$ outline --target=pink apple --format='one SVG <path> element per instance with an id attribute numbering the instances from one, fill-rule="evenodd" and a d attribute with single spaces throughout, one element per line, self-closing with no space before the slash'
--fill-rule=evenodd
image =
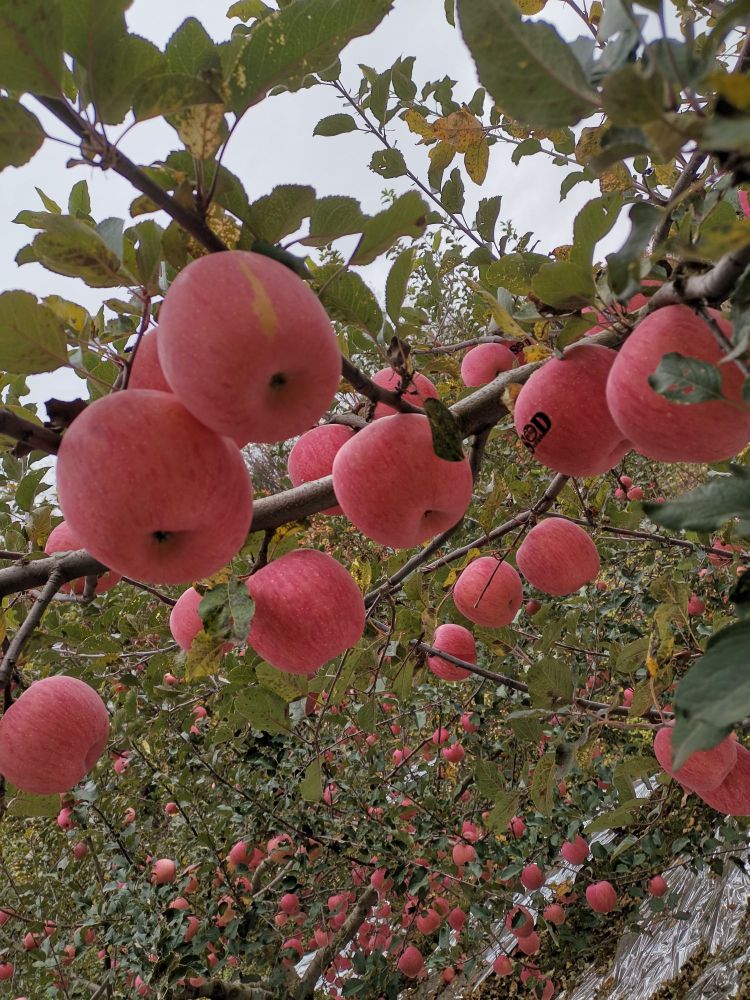
<path id="1" fill-rule="evenodd" d="M 458 842 L 452 849 L 452 859 L 457 868 L 476 860 L 476 850 L 473 845 L 462 842 Z"/>
<path id="2" fill-rule="evenodd" d="M 498 627 L 511 624 L 522 604 L 522 586 L 517 571 L 506 562 L 491 556 L 482 556 L 471 561 L 460 575 L 453 588 L 453 600 L 459 611 L 468 619 L 480 625 L 491 627 Z"/>
<path id="3" fill-rule="evenodd" d="M 545 883 L 545 877 L 543 872 L 537 863 L 532 863 L 525 866 L 522 871 L 520 876 L 520 880 L 523 886 L 530 891 L 538 890 Z"/>
<path id="4" fill-rule="evenodd" d="M 459 907 L 455 907 L 448 914 L 447 919 L 449 926 L 458 933 L 462 930 L 466 919 L 466 913 Z"/>
<path id="5" fill-rule="evenodd" d="M 672 726 L 664 726 L 656 732 L 653 745 L 654 753 L 661 767 L 672 777 L 689 790 L 704 793 L 718 788 L 736 765 L 739 746 L 733 736 L 729 736 L 711 749 L 692 753 L 686 762 L 676 771 L 672 768 Z"/>
<path id="6" fill-rule="evenodd" d="M 655 897 L 663 897 L 669 889 L 667 883 L 663 877 L 657 875 L 648 880 L 647 886 L 647 890 L 649 894 Z"/>
<path id="7" fill-rule="evenodd" d="M 437 627 L 431 642 L 431 646 L 468 663 L 476 664 L 477 658 L 475 641 L 472 635 L 467 629 L 460 625 L 447 623 Z M 428 665 L 433 674 L 443 680 L 450 681 L 460 681 L 472 675 L 469 671 L 435 655 L 429 655 L 427 659 Z"/>
<path id="8" fill-rule="evenodd" d="M 424 971 L 424 959 L 419 949 L 414 946 L 409 946 L 403 952 L 398 961 L 398 968 L 401 973 L 408 978 L 417 978 Z"/>
<path id="9" fill-rule="evenodd" d="M 289 269 L 269 257 L 239 250 L 211 254 L 195 260 L 182 270 L 169 289 L 160 310 L 158 347 L 160 364 L 174 393 L 196 418 L 217 433 L 247 442 L 277 442 L 299 434 L 316 424 L 330 406 L 338 387 L 341 371 L 341 358 L 335 333 L 324 308 L 306 283 Z"/>
<path id="10" fill-rule="evenodd" d="M 12 979 L 15 971 L 13 963 L 8 962 L 0 963 L 0 981 L 4 981 Z"/>
<path id="11" fill-rule="evenodd" d="M 477 387 L 487 384 L 502 372 L 510 370 L 514 365 L 516 357 L 505 344 L 497 343 L 479 344 L 468 351 L 462 360 L 461 369 L 461 379 L 467 387 Z"/>
<path id="12" fill-rule="evenodd" d="M 415 371 L 406 391 L 402 394 L 404 400 L 412 405 L 423 409 L 425 398 L 439 398 L 439 394 L 436 388 L 429 378 Z M 372 381 L 382 388 L 395 392 L 402 383 L 402 376 L 390 367 L 379 371 L 372 376 Z M 375 419 L 391 415 L 397 412 L 394 408 L 384 403 L 377 403 L 374 412 Z"/>
<path id="13" fill-rule="evenodd" d="M 61 521 L 52 531 L 47 540 L 44 551 L 50 555 L 60 552 L 76 551 L 83 548 L 79 541 L 65 521 Z M 116 573 L 109 571 L 98 578 L 94 594 L 101 594 L 106 592 L 116 585 L 122 577 Z M 82 594 L 85 587 L 85 579 L 78 579 L 62 587 L 62 591 L 71 591 L 77 594 Z"/>
<path id="14" fill-rule="evenodd" d="M 202 598 L 198 591 L 191 587 L 182 593 L 170 612 L 169 627 L 173 638 L 183 650 L 189 650 L 196 635 L 203 630 L 203 623 L 198 613 L 198 608 L 201 602 Z"/>
<path id="15" fill-rule="evenodd" d="M 643 499 L 644 493 L 642 488 L 638 486 L 634 486 L 627 490 L 626 496 L 629 501 L 639 501 Z"/>
<path id="16" fill-rule="evenodd" d="M 149 389 L 170 392 L 172 391 L 164 375 L 158 356 L 158 328 L 154 327 L 141 338 L 134 360 L 131 367 L 128 382 L 128 389 Z"/>
<path id="17" fill-rule="evenodd" d="M 617 904 L 617 893 L 612 885 L 609 881 L 603 880 L 591 884 L 587 888 L 585 894 L 587 902 L 591 909 L 599 913 L 606 913 L 616 908 Z"/>
<path id="18" fill-rule="evenodd" d="M 124 575 L 154 583 L 180 583 L 211 575 L 231 560 L 247 538 L 252 512 L 251 483 L 238 447 L 199 424 L 172 395 L 150 390 L 129 390 L 95 400 L 75 421 L 65 434 L 57 457 L 57 495 L 69 526 L 92 556 Z"/>
<path id="19" fill-rule="evenodd" d="M 0 771 L 8 781 L 24 791 L 40 794 L 68 791 L 92 769 L 104 751 L 109 733 L 109 719 L 105 703 L 90 686 L 75 678 L 62 675 L 57 675 L 34 682 L 5 712 L 0 721 Z"/>
<path id="20" fill-rule="evenodd" d="M 463 713 L 460 719 L 460 723 L 463 729 L 468 733 L 478 732 L 479 726 L 473 723 L 471 713 Z"/>
<path id="21" fill-rule="evenodd" d="M 176 877 L 176 866 L 173 860 L 166 858 L 162 858 L 154 862 L 152 868 L 151 883 L 154 885 L 163 885 L 173 883 Z"/>
<path id="22" fill-rule="evenodd" d="M 570 865 L 580 865 L 586 862 L 589 855 L 589 844 L 582 836 L 577 835 L 574 841 L 564 843 L 561 848 L 561 855 Z"/>
<path id="23" fill-rule="evenodd" d="M 549 904 L 544 908 L 543 913 L 544 919 L 549 923 L 560 926 L 565 922 L 565 912 L 562 906 L 558 904 Z"/>
<path id="24" fill-rule="evenodd" d="M 596 578 L 600 569 L 599 555 L 591 538 L 584 529 L 577 525 L 559 518 L 547 518 L 534 526 L 528 533 L 517 551 L 516 560 L 519 570 L 531 585 L 545 593 L 560 596 L 573 593 L 585 584 Z"/>
<path id="25" fill-rule="evenodd" d="M 538 613 L 542 606 L 540 602 L 534 599 L 530 599 L 530 600 L 526 602 L 525 607 L 526 614 L 532 617 Z"/>
<path id="26" fill-rule="evenodd" d="M 511 933 L 517 938 L 528 936 L 533 932 L 534 926 L 534 920 L 529 910 L 525 907 L 521 905 L 516 905 L 506 915 L 504 923 L 505 929 Z"/>
<path id="27" fill-rule="evenodd" d="M 164 808 L 165 814 L 171 816 L 177 815 L 179 812 L 179 808 L 176 802 L 168 802 Z"/>
<path id="28" fill-rule="evenodd" d="M 350 440 L 355 433 L 351 428 L 338 424 L 325 424 L 314 428 L 301 436 L 292 448 L 287 461 L 287 468 L 289 477 L 294 487 L 331 475 L 334 459 L 340 448 Z M 320 512 L 331 515 L 344 513 L 339 506 L 335 505 Z"/>
<path id="29" fill-rule="evenodd" d="M 73 846 L 73 855 L 77 860 L 81 860 L 89 854 L 89 849 L 86 843 L 82 841 L 80 841 Z"/>
<path id="30" fill-rule="evenodd" d="M 507 976 L 513 973 L 514 966 L 512 960 L 506 955 L 500 955 L 494 960 L 492 968 L 495 974 L 499 976 Z"/>
<path id="31" fill-rule="evenodd" d="M 514 408 L 514 423 L 519 436 L 538 461 L 560 473 L 572 476 L 588 476 L 606 472 L 619 462 L 630 448 L 629 443 L 610 415 L 606 397 L 607 380 L 617 355 L 613 350 L 596 344 L 575 345 L 566 352 L 563 359 L 553 357 L 532 374 L 519 393 Z"/>
<path id="32" fill-rule="evenodd" d="M 315 550 L 300 549 L 288 553 L 268 564 L 248 579 L 247 589 L 255 604 L 255 611 L 248 638 L 249 645 L 262 657 L 278 669 L 292 673 L 312 675 L 324 664 L 356 644 L 364 633 L 365 611 L 362 595 L 352 576 L 329 554 Z"/>
<path id="33" fill-rule="evenodd" d="M 522 817 L 518 816 L 513 816 L 507 825 L 514 838 L 519 838 L 523 836 L 526 830 L 526 824 Z"/>
<path id="34" fill-rule="evenodd" d="M 687 306 L 673 305 L 656 310 L 640 322 L 618 353 L 607 382 L 607 400 L 614 420 L 638 452 L 655 460 L 669 462 L 714 462 L 729 458 L 745 447 L 750 439 L 750 411 L 742 396 L 744 376 L 734 363 L 719 364 L 725 356 L 708 325 Z M 710 400 L 689 405 L 687 393 L 684 403 L 669 400 L 655 392 L 647 380 L 657 369 L 663 356 L 673 352 L 719 366 L 722 393 L 726 400 Z M 719 311 L 710 310 L 710 314 L 731 344 L 732 326 Z"/>
<path id="35" fill-rule="evenodd" d="M 535 930 L 530 933 L 518 938 L 517 945 L 518 949 L 526 955 L 529 956 L 536 954 L 540 949 L 540 936 Z"/>
<path id="36" fill-rule="evenodd" d="M 694 593 L 691 593 L 687 606 L 688 615 L 695 616 L 702 615 L 705 611 L 705 603 L 699 596 Z"/>
<path id="37" fill-rule="evenodd" d="M 440 458 L 434 452 L 428 418 L 417 414 L 397 414 L 373 422 L 359 432 L 338 451 L 333 463 L 333 486 L 337 498 L 348 519 L 368 538 L 394 548 L 412 548 L 459 522 L 470 503 L 473 485 L 471 470 L 467 458 L 454 463 Z"/>
<path id="38" fill-rule="evenodd" d="M 724 815 L 743 816 L 750 816 L 750 752 L 743 746 L 738 744 L 736 763 L 719 785 L 711 790 L 696 792 L 711 808 Z"/>
<path id="39" fill-rule="evenodd" d="M 465 751 L 463 747 L 460 743 L 456 742 L 442 750 L 442 754 L 445 759 L 451 763 L 459 763 L 465 758 Z"/>

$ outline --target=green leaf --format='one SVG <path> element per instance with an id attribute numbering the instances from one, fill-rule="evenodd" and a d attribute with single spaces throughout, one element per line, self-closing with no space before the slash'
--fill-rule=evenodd
<path id="1" fill-rule="evenodd" d="M 63 323 L 51 309 L 37 302 L 35 296 L 25 291 L 9 291 L 0 294 L 0 368 L 5 371 L 21 374 L 34 374 L 54 371 L 67 364 L 66 336 Z"/>
<path id="2" fill-rule="evenodd" d="M 41 469 L 35 469 L 28 473 L 21 481 L 16 489 L 15 500 L 18 507 L 25 512 L 29 512 L 32 508 L 35 496 L 38 490 L 40 484 L 45 475 L 47 470 L 43 468 Z"/>
<path id="3" fill-rule="evenodd" d="M 511 728 L 516 739 L 526 742 L 538 744 L 543 734 L 543 730 L 541 724 L 535 716 L 531 715 L 524 715 L 520 714 L 509 716 L 508 721 Z"/>
<path id="4" fill-rule="evenodd" d="M 323 792 L 322 781 L 322 773 L 320 761 L 317 757 L 307 768 L 303 779 L 299 787 L 299 791 L 303 800 L 310 802 L 317 802 L 321 800 Z"/>
<path id="5" fill-rule="evenodd" d="M 568 260 L 543 264 L 532 280 L 533 293 L 544 302 L 558 309 L 573 310 L 592 304 L 595 294 L 595 287 L 590 267 L 583 267 Z"/>
<path id="6" fill-rule="evenodd" d="M 545 816 L 550 816 L 553 809 L 555 788 L 557 784 L 555 758 L 555 753 L 552 751 L 545 754 L 537 763 L 534 770 L 530 787 L 530 794 L 532 801 L 540 813 Z"/>
<path id="7" fill-rule="evenodd" d="M 71 216 L 57 216 L 52 214 L 21 212 L 14 222 L 45 230 L 34 239 L 31 248 L 37 260 L 50 271 L 72 277 L 79 277 L 92 287 L 112 287 L 135 282 L 121 270 L 121 261 L 98 232 L 93 227 Z"/>
<path id="8" fill-rule="evenodd" d="M 638 126 L 661 119 L 667 110 L 664 106 L 665 80 L 652 62 L 646 71 L 642 63 L 628 63 L 605 76 L 602 85 L 602 101 L 604 110 L 612 123 L 619 126 Z"/>
<path id="9" fill-rule="evenodd" d="M 215 638 L 236 643 L 244 643 L 247 639 L 254 613 L 254 604 L 245 584 L 238 580 L 232 579 L 226 584 L 219 585 L 207 591 L 200 602 L 198 613 L 208 633 Z"/>
<path id="10" fill-rule="evenodd" d="M 369 165 L 373 172 L 386 179 L 404 176 L 407 172 L 407 168 L 404 156 L 398 149 L 392 148 L 374 152 Z"/>
<path id="11" fill-rule="evenodd" d="M 499 796 L 504 794 L 505 784 L 501 770 L 495 764 L 480 759 L 474 763 L 474 777 L 477 790 L 481 796 L 494 801 Z"/>
<path id="12" fill-rule="evenodd" d="M 427 225 L 428 207 L 421 197 L 415 192 L 408 192 L 395 200 L 390 207 L 367 220 L 362 237 L 351 260 L 353 265 L 363 265 L 371 263 L 379 256 L 387 251 L 402 236 L 417 238 L 423 235 Z"/>
<path id="13" fill-rule="evenodd" d="M 637 778 L 647 778 L 659 772 L 660 768 L 653 755 L 640 755 L 633 757 L 627 757 L 616 764 L 613 774 L 613 784 L 622 805 L 637 798 L 633 782 Z"/>
<path id="14" fill-rule="evenodd" d="M 446 19 L 451 26 L 455 28 L 455 6 L 456 0 L 444 0 L 444 10 Z"/>
<path id="15" fill-rule="evenodd" d="M 585 268 L 592 265 L 596 244 L 609 233 L 617 221 L 623 203 L 622 196 L 618 193 L 603 196 L 587 203 L 577 215 L 574 224 L 574 240 L 570 258 L 571 262 Z"/>
<path id="16" fill-rule="evenodd" d="M 359 275 L 350 271 L 342 271 L 337 264 L 329 264 L 315 271 L 315 286 L 321 288 L 320 299 L 330 316 L 334 319 L 359 326 L 375 337 L 382 328 L 383 318 L 381 310 L 375 295 Z"/>
<path id="17" fill-rule="evenodd" d="M 521 123 L 542 128 L 552 128 L 575 124 L 599 106 L 598 96 L 589 86 L 585 74 L 570 45 L 561 38 L 553 27 L 543 22 L 531 22 L 523 19 L 514 0 L 457 0 L 461 31 L 476 64 L 480 82 L 489 92 L 500 109 Z"/>
<path id="18" fill-rule="evenodd" d="M 264 17 L 274 12 L 274 9 L 270 7 L 261 0 L 238 0 L 230 6 L 226 16 L 229 18 L 238 18 L 245 21 Z"/>
<path id="19" fill-rule="evenodd" d="M 265 662 L 261 662 L 256 665 L 255 670 L 257 679 L 263 688 L 274 693 L 286 703 L 290 703 L 304 697 L 308 694 L 309 685 L 306 677 L 282 671 Z"/>
<path id="20" fill-rule="evenodd" d="M 173 115 L 195 105 L 208 105 L 219 104 L 223 107 L 222 100 L 213 87 L 200 78 L 178 73 L 163 73 L 149 78 L 137 88 L 133 98 L 133 109 L 136 119 L 140 121 L 155 117 Z"/>
<path id="21" fill-rule="evenodd" d="M 326 69 L 334 62 L 341 51 L 353 38 L 371 33 L 392 8 L 392 0 L 297 0 L 297 2 L 262 19 L 247 36 L 233 39 L 229 54 L 230 61 L 228 77 L 232 93 L 232 110 L 241 114 L 264 97 L 272 87 L 283 85 L 290 90 L 298 90 L 306 76 Z"/>
<path id="22" fill-rule="evenodd" d="M 53 97 L 61 97 L 64 67 L 63 58 L 63 35 L 62 4 L 53 0 L 0 0 L 0 86 L 11 91 L 25 91 Z"/>
<path id="23" fill-rule="evenodd" d="M 551 657 L 547 657 L 530 667 L 526 677 L 533 706 L 541 708 L 556 708 L 570 703 L 573 696 L 573 683 L 570 668 L 564 663 Z"/>
<path id="24" fill-rule="evenodd" d="M 398 673 L 393 684 L 393 690 L 397 698 L 401 701 L 406 700 L 411 693 L 413 684 L 414 668 L 414 664 L 413 660 L 409 659 L 400 666 Z"/>
<path id="25" fill-rule="evenodd" d="M 474 226 L 481 239 L 488 243 L 493 243 L 495 236 L 495 229 L 501 206 L 502 198 L 499 194 L 495 196 L 480 199 L 477 210 Z"/>
<path id="26" fill-rule="evenodd" d="M 750 468 L 732 464 L 729 474 L 717 475 L 707 483 L 672 501 L 660 504 L 646 502 L 642 504 L 644 511 L 653 522 L 672 529 L 684 528 L 705 532 L 715 529 L 732 518 L 739 518 L 738 532 L 745 537 L 750 537 Z"/>
<path id="27" fill-rule="evenodd" d="M 37 117 L 18 102 L 7 97 L 0 96 L 0 171 L 9 166 L 19 167 L 29 161 L 43 144 L 45 133 Z"/>
<path id="28" fill-rule="evenodd" d="M 357 130 L 357 125 L 352 115 L 341 113 L 328 116 L 320 120 L 315 127 L 313 134 L 315 136 L 332 137 Z"/>
<path id="29" fill-rule="evenodd" d="M 195 77 L 208 71 L 220 71 L 221 65 L 218 49 L 211 37 L 200 22 L 195 17 L 188 17 L 174 33 L 167 44 L 165 52 L 167 66 L 171 72 Z"/>
<path id="30" fill-rule="evenodd" d="M 388 315 L 394 323 L 398 322 L 401 310 L 406 294 L 414 262 L 414 248 L 407 248 L 397 256 L 389 272 L 386 282 L 386 308 Z"/>
<path id="31" fill-rule="evenodd" d="M 632 674 L 645 665 L 649 644 L 649 636 L 643 636 L 625 645 L 619 652 L 613 668 L 619 673 Z"/>
<path id="32" fill-rule="evenodd" d="M 643 253 L 663 216 L 663 209 L 643 202 L 637 202 L 630 210 L 629 219 L 631 228 L 628 237 L 620 250 L 606 256 L 610 286 L 618 296 L 632 294 L 640 288 L 640 265 Z"/>
<path id="33" fill-rule="evenodd" d="M 256 238 L 272 244 L 297 231 L 305 218 L 310 216 L 315 204 L 315 189 L 307 185 L 278 185 L 270 193 L 258 199 L 249 206 L 246 216 L 246 221 Z"/>
<path id="34" fill-rule="evenodd" d="M 429 421 L 432 435 L 433 450 L 438 457 L 450 462 L 459 462 L 464 460 L 463 441 L 460 425 L 448 407 L 438 399 L 424 399 L 424 409 Z"/>
<path id="35" fill-rule="evenodd" d="M 75 183 L 70 192 L 68 203 L 68 213 L 75 216 L 89 216 L 91 211 L 90 197 L 87 183 L 84 179 Z"/>
<path id="36" fill-rule="evenodd" d="M 18 818 L 25 818 L 54 817 L 60 812 L 60 795 L 38 795 L 20 790 L 8 784 L 5 791 L 5 795 L 8 801 L 8 815 Z"/>
<path id="37" fill-rule="evenodd" d="M 310 216 L 310 235 L 299 242 L 305 245 L 323 247 L 342 236 L 362 232 L 368 217 L 363 214 L 359 200 L 348 196 L 327 196 L 316 200 Z"/>
<path id="38" fill-rule="evenodd" d="M 137 240 L 136 257 L 137 272 L 140 282 L 152 294 L 157 294 L 159 290 L 158 282 L 162 256 L 162 244 L 164 232 L 154 220 L 144 220 L 129 230 L 129 234 Z"/>
<path id="39" fill-rule="evenodd" d="M 459 214 L 463 211 L 465 200 L 465 189 L 460 169 L 457 167 L 452 170 L 448 181 L 443 185 L 441 197 L 443 205 L 448 212 L 455 214 Z"/>
<path id="40" fill-rule="evenodd" d="M 504 256 L 498 261 L 488 267 L 485 276 L 487 283 L 492 285 L 506 288 L 512 295 L 528 295 L 532 290 L 533 279 L 541 267 L 552 262 L 544 255 L 530 252 L 509 254 Z"/>
<path id="41" fill-rule="evenodd" d="M 750 672 L 748 668 L 748 651 L 750 647 L 750 621 L 742 621 L 725 628 L 710 638 L 705 654 L 693 664 L 679 684 L 675 699 L 676 722 L 672 741 L 674 767 L 678 769 L 691 753 L 712 748 L 726 736 L 750 711 Z"/>
<path id="42" fill-rule="evenodd" d="M 586 825 L 585 831 L 588 835 L 613 829 L 628 827 L 635 822 L 637 811 L 644 806 L 649 804 L 650 799 L 644 798 L 642 799 L 634 799 L 602 814 Z"/>
<path id="43" fill-rule="evenodd" d="M 660 395 L 671 401 L 687 405 L 701 403 L 710 400 L 719 400 L 724 398 L 721 391 L 721 375 L 716 366 L 693 357 L 684 356 L 674 351 L 663 356 L 656 371 L 649 376 L 648 381 L 652 389 Z"/>
<path id="44" fill-rule="evenodd" d="M 286 716 L 286 703 L 275 693 L 257 685 L 251 685 L 237 695 L 234 706 L 235 711 L 256 729 L 267 733 L 288 733 L 289 727 Z"/>
<path id="45" fill-rule="evenodd" d="M 518 806 L 519 798 L 518 793 L 502 792 L 496 795 L 494 804 L 487 819 L 486 824 L 487 828 L 491 831 L 498 834 L 506 834 L 509 821 L 515 814 Z"/>
<path id="46" fill-rule="evenodd" d="M 366 732 L 371 733 L 375 732 L 377 717 L 377 703 L 375 698 L 371 697 L 358 711 L 356 715 L 357 725 Z"/>

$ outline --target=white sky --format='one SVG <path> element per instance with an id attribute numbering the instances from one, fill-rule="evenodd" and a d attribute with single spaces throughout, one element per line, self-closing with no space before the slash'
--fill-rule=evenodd
<path id="1" fill-rule="evenodd" d="M 383 187 L 404 191 L 412 186 L 407 177 L 387 181 L 370 172 L 367 164 L 378 145 L 372 137 L 354 133 L 332 138 L 312 137 L 318 119 L 343 109 L 335 94 L 325 87 L 272 97 L 250 110 L 235 133 L 224 163 L 243 180 L 251 201 L 284 182 L 313 184 L 319 195 L 342 194 L 358 196 L 366 212 L 377 212 Z M 0 174 L 0 290 L 23 288 L 40 296 L 58 293 L 95 310 L 101 300 L 119 294 L 117 289 L 89 290 L 82 281 L 57 276 L 35 264 L 16 268 L 14 255 L 35 233 L 11 222 L 20 209 L 41 209 L 34 187 L 39 186 L 65 209 L 69 189 L 81 178 L 88 180 L 92 201 L 92 214 L 97 221 L 113 215 L 128 219 L 128 206 L 137 193 L 118 175 L 85 165 L 66 170 L 66 162 L 78 151 L 48 140 L 32 162 L 19 169 L 9 168 Z M 342 55 L 345 81 L 354 89 L 359 82 L 359 62 L 383 71 L 399 56 L 416 56 L 414 78 L 417 85 L 448 75 L 459 82 L 454 92 L 457 101 L 469 101 L 478 84 L 471 59 L 459 33 L 445 22 L 442 0 L 395 0 L 395 9 L 372 35 L 354 41 Z M 511 146 L 500 144 L 492 146 L 488 178 L 480 190 L 465 177 L 467 192 L 466 218 L 472 221 L 477 198 L 502 194 L 501 219 L 510 219 L 520 234 L 530 229 L 541 239 L 539 250 L 548 250 L 572 239 L 572 219 L 583 204 L 600 193 L 596 184 L 577 184 L 564 202 L 559 202 L 559 186 L 569 169 L 556 167 L 546 155 L 523 158 L 517 167 L 510 162 Z M 232 23 L 224 16 L 231 0 L 135 0 L 127 15 L 129 28 L 163 46 L 185 17 L 196 16 L 216 41 L 228 38 Z M 141 123 L 125 137 L 121 149 L 138 163 L 148 164 L 180 147 L 176 134 L 165 122 Z M 33 398 L 81 396 L 82 382 L 66 371 L 33 378 Z M 412 170 L 426 181 L 427 152 L 396 118 L 390 126 Z M 551 0 L 541 18 L 553 22 L 565 37 L 574 38 L 585 29 L 568 7 Z M 599 255 L 619 246 L 628 227 L 622 221 L 599 249 Z M 386 271 L 381 262 L 363 274 L 380 296 Z M 64 127 L 53 120 L 51 134 L 70 139 Z M 46 123 L 50 120 L 29 100 L 29 105 Z"/>

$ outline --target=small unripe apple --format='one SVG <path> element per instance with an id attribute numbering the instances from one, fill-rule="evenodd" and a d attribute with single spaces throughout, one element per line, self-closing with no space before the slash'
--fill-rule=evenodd
<path id="1" fill-rule="evenodd" d="M 600 913 L 606 913 L 616 908 L 617 904 L 617 893 L 612 885 L 609 881 L 603 880 L 591 884 L 587 887 L 585 895 L 588 904 L 593 911 Z"/>
<path id="2" fill-rule="evenodd" d="M 473 481 L 468 459 L 452 463 L 435 455 L 429 421 L 425 415 L 400 413 L 373 422 L 358 433 L 337 452 L 333 465 L 333 485 L 336 497 L 346 516 L 367 538 L 394 548 L 412 548 L 457 523 L 470 505 Z"/>
<path id="3" fill-rule="evenodd" d="M 457 608 L 466 618 L 480 625 L 491 627 L 501 627 L 511 623 L 519 610 L 523 597 L 520 577 L 512 566 L 491 556 L 483 556 L 472 560 L 461 573 L 453 587 L 453 599 Z"/>
<path id="4" fill-rule="evenodd" d="M 476 387 L 484 385 L 490 382 L 502 372 L 510 370 L 514 365 L 516 357 L 505 344 L 497 343 L 489 343 L 475 346 L 466 353 L 461 364 L 461 379 L 467 387 Z"/>
<path id="5" fill-rule="evenodd" d="M 548 518 L 533 526 L 516 552 L 516 560 L 519 570 L 530 584 L 545 593 L 557 596 L 572 594 L 585 584 L 596 578 L 600 569 L 600 560 L 595 544 L 585 530 L 578 525 L 560 518 Z"/>
<path id="6" fill-rule="evenodd" d="M 109 717 L 105 704 L 93 688 L 76 678 L 63 675 L 56 675 L 35 682 L 6 710 L 0 721 L 0 771 L 8 781 L 25 791 L 37 794 L 48 794 L 68 791 L 92 770 L 105 748 L 109 733 Z"/>

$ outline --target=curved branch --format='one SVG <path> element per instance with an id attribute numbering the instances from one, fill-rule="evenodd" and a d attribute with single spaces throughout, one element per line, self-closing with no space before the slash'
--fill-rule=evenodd
<path id="1" fill-rule="evenodd" d="M 0 665 L 0 688 L 6 688 L 10 682 L 19 656 L 24 646 L 40 622 L 46 609 L 56 593 L 65 582 L 64 574 L 58 568 L 54 568 L 50 573 L 44 588 L 15 634 L 9 645 Z"/>
<path id="2" fill-rule="evenodd" d="M 37 450 L 56 455 L 61 441 L 61 436 L 56 432 L 31 421 L 26 420 L 8 410 L 0 409 L 0 434 L 14 439 L 31 451 Z"/>

